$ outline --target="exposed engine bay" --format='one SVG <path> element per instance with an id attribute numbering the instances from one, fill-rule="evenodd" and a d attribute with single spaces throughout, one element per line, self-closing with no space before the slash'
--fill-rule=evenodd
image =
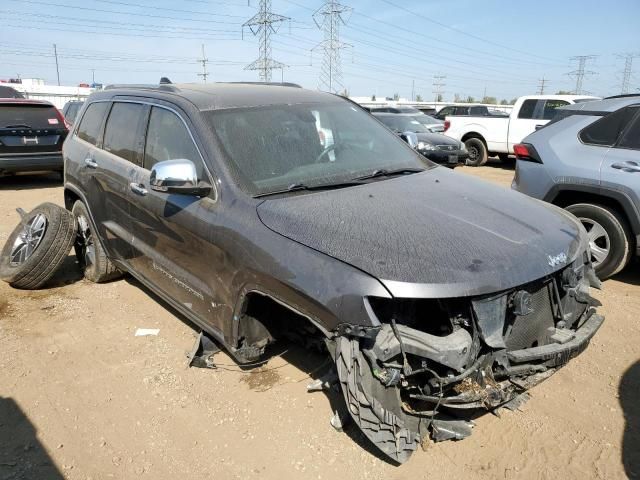
<path id="1" fill-rule="evenodd" d="M 430 436 L 435 441 L 463 438 L 470 435 L 472 423 L 466 421 L 476 409 L 493 410 L 516 400 L 527 390 L 548 377 L 584 350 L 605 319 L 594 310 L 600 303 L 589 294 L 590 287 L 601 288 L 586 252 L 570 265 L 550 276 L 520 287 L 483 297 L 441 299 L 393 299 L 367 298 L 370 309 L 380 321 L 380 327 L 363 328 L 342 324 L 336 333 L 333 351 L 338 375 L 350 414 L 367 437 L 389 458 L 399 463 L 405 462 L 421 442 Z"/>

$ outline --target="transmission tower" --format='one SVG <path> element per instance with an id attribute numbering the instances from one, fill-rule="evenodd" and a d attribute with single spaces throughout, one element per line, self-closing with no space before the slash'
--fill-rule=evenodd
<path id="1" fill-rule="evenodd" d="M 341 4 L 335 0 L 325 0 L 324 5 L 319 8 L 313 15 L 314 21 L 319 29 L 323 30 L 324 34 L 324 40 L 317 45 L 313 50 L 320 49 L 323 51 L 323 56 L 322 67 L 319 79 L 319 89 L 331 92 L 336 93 L 343 89 L 342 76 L 341 50 L 352 46 L 351 45 L 340 41 L 340 26 L 345 25 L 352 8 Z"/>
<path id="2" fill-rule="evenodd" d="M 209 76 L 209 72 L 207 70 L 206 65 L 208 62 L 208 58 L 206 58 L 204 44 L 202 44 L 202 58 L 198 60 L 202 65 L 202 69 L 203 69 L 202 73 L 198 73 L 197 75 L 203 78 L 203 82 L 206 83 L 207 81 L 207 77 Z"/>
<path id="3" fill-rule="evenodd" d="M 548 80 L 544 77 L 539 80 L 539 87 L 538 94 L 540 95 L 544 95 L 545 86 L 548 82 Z"/>
<path id="4" fill-rule="evenodd" d="M 245 26 L 252 32 L 254 36 L 259 36 L 259 58 L 245 67 L 245 70 L 259 70 L 260 80 L 264 82 L 270 82 L 272 70 L 277 69 L 283 69 L 286 65 L 271 58 L 271 45 L 270 38 L 272 33 L 276 33 L 277 28 L 274 26 L 288 20 L 290 18 L 271 12 L 271 0 L 260 0 L 259 12 L 242 25 L 244 31 Z"/>
<path id="5" fill-rule="evenodd" d="M 432 92 L 435 96 L 433 100 L 437 102 L 439 97 L 445 93 L 444 88 L 446 85 L 445 81 L 446 79 L 446 75 L 433 75 L 433 81 L 432 86 L 433 88 Z"/>
<path id="6" fill-rule="evenodd" d="M 569 59 L 573 61 L 578 61 L 578 68 L 573 71 L 568 73 L 568 75 L 576 77 L 576 85 L 575 89 L 574 94 L 579 95 L 585 93 L 582 88 L 583 84 L 584 77 L 587 75 L 594 75 L 596 72 L 585 70 L 586 64 L 588 60 L 593 60 L 598 56 L 592 55 L 584 55 L 582 56 L 576 56 Z"/>
<path id="7" fill-rule="evenodd" d="M 640 53 L 628 53 L 621 55 L 616 56 L 620 58 L 624 58 L 625 62 L 625 66 L 622 74 L 623 78 L 622 81 L 621 94 L 626 94 L 630 93 L 630 86 L 632 73 L 632 69 L 633 59 L 640 57 Z"/>

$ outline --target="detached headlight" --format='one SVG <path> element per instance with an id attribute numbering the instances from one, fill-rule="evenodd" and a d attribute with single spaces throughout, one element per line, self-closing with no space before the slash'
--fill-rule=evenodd
<path id="1" fill-rule="evenodd" d="M 467 151 L 466 146 L 463 142 L 460 142 L 460 151 L 466 152 Z"/>
<path id="2" fill-rule="evenodd" d="M 428 150 L 426 151 L 436 150 L 437 148 L 436 146 L 429 143 L 423 142 L 418 142 L 418 144 L 417 146 L 418 150 Z"/>

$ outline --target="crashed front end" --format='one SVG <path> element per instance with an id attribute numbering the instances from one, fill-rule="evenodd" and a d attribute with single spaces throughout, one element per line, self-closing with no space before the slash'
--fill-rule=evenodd
<path id="1" fill-rule="evenodd" d="M 470 434 L 472 424 L 466 420 L 475 409 L 493 410 L 499 407 L 517 404 L 525 391 L 548 377 L 584 350 L 605 319 L 595 312 L 600 303 L 589 295 L 590 287 L 600 287 L 586 251 L 571 264 L 549 276 L 516 288 L 485 296 L 447 299 L 390 299 L 368 297 L 368 311 L 379 321 L 380 327 L 364 328 L 342 324 L 336 333 L 335 357 L 339 378 L 350 414 L 366 436 L 386 455 L 396 462 L 403 463 L 423 440 L 430 436 L 436 441 L 464 438 Z"/>

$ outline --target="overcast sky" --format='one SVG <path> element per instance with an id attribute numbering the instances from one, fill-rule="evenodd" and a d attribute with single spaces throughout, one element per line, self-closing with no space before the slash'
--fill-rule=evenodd
<path id="1" fill-rule="evenodd" d="M 482 0 L 343 0 L 352 10 L 341 29 L 341 41 L 352 45 L 342 51 L 343 84 L 352 95 L 402 96 L 411 98 L 412 90 L 426 99 L 433 99 L 433 75 L 445 75 L 444 98 L 449 101 L 456 94 L 480 98 L 485 94 L 506 99 L 537 92 L 540 78 L 546 78 L 545 94 L 575 88 L 575 79 L 567 74 L 578 67 L 569 57 L 580 55 L 597 55 L 587 63 L 587 70 L 596 73 L 585 77 L 583 89 L 600 96 L 620 93 L 624 61 L 615 55 L 640 51 L 640 0 L 540 0 L 532 1 Z M 164 75 L 176 82 L 199 82 L 201 44 L 205 45 L 210 81 L 258 80 L 258 73 L 243 68 L 258 57 L 258 40 L 242 24 L 257 12 L 258 0 L 133 0 L 1 0 L 0 9 L 0 79 L 18 76 L 43 78 L 49 83 L 57 82 L 52 44 L 58 45 L 61 84 L 91 83 L 93 68 L 97 83 L 152 83 Z M 312 19 L 313 12 L 323 4 L 320 0 L 272 0 L 272 11 L 292 19 L 282 23 L 272 38 L 273 58 L 288 65 L 283 74 L 283 79 L 317 89 L 323 54 L 311 49 L 324 38 Z M 640 89 L 640 58 L 636 58 L 631 90 Z M 273 71 L 273 79 L 280 81 L 281 71 Z"/>

